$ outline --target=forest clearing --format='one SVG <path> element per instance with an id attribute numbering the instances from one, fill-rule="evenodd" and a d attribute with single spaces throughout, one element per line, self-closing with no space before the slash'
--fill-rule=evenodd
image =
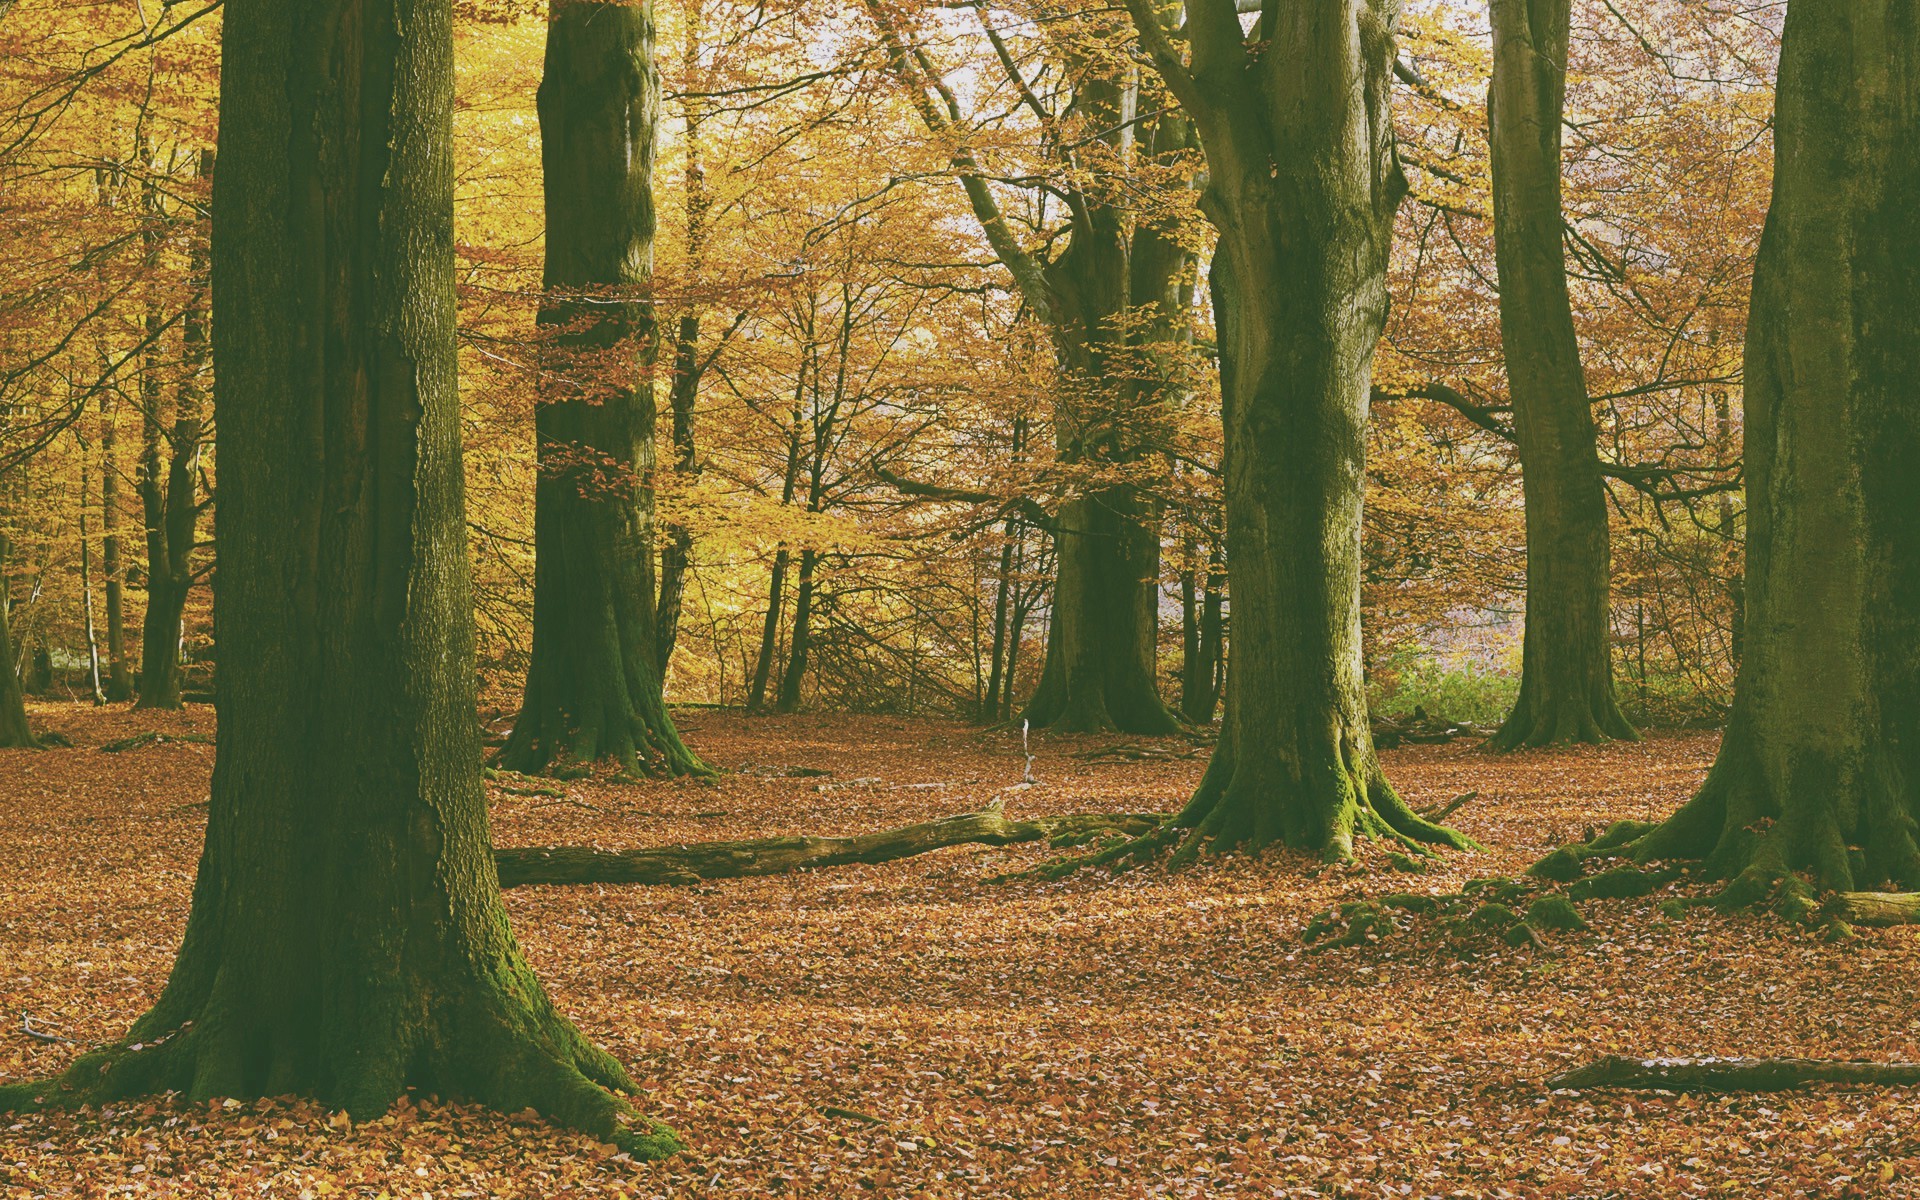
<path id="1" fill-rule="evenodd" d="M 535 1197 L 1920 1196 L 1920 941 L 1920 0 L 0 0 L 0 1196 Z"/>
<path id="2" fill-rule="evenodd" d="M 1453 819 L 1491 849 L 1405 875 L 1364 844 L 1354 865 L 1326 867 L 1294 853 L 1166 871 L 991 882 L 1045 860 L 1041 847 L 960 847 L 897 862 L 676 887 L 518 888 L 507 894 L 516 931 L 564 1013 L 631 1065 L 646 1109 L 681 1132 L 689 1152 L 657 1164 L 633 1163 L 592 1139 L 462 1105 L 415 1101 L 368 1125 L 292 1100 L 169 1107 L 142 1102 L 0 1122 L 0 1192 L 11 1195 L 542 1197 L 577 1196 L 1897 1196 L 1920 1187 L 1920 1144 L 1909 1091 L 1834 1087 L 1761 1095 L 1551 1094 L 1542 1080 L 1601 1055 L 1759 1054 L 1920 1060 L 1920 948 L 1911 929 L 1866 930 L 1846 945 L 1819 941 L 1767 915 L 1663 914 L 1660 905 L 1704 890 L 1686 881 L 1641 898 L 1582 902 L 1591 930 L 1544 933 L 1542 946 L 1510 947 L 1492 934 L 1455 936 L 1421 921 L 1374 944 L 1312 953 L 1301 933 L 1313 915 L 1339 902 L 1397 892 L 1450 893 L 1475 878 L 1514 875 L 1591 824 L 1662 817 L 1698 785 L 1718 738 L 1702 733 L 1493 759 L 1460 742 L 1387 752 L 1389 766 L 1416 804 L 1479 792 Z M 96 746 L 145 732 L 208 733 L 207 708 L 169 717 L 46 705 L 35 713 L 76 747 L 0 755 L 0 838 L 13 847 L 0 880 L 0 1003 L 10 1020 L 0 1074 L 45 1077 L 71 1058 L 73 1046 L 24 1037 L 18 1014 L 86 1045 L 113 1038 L 152 1001 L 177 943 L 200 836 L 211 746 L 180 742 L 102 754 Z M 570 782 L 561 797 L 489 793 L 499 844 L 623 847 L 899 825 L 978 807 L 1024 774 L 1017 733 L 887 717 L 766 718 L 682 713 L 713 761 L 737 771 L 715 784 Z M 1006 800 L 1017 813 L 1162 809 L 1185 797 L 1203 765 L 1184 739 L 1152 739 L 1173 762 L 1087 761 L 1086 752 L 1122 739 L 1084 734 L 1039 741 L 1032 787 Z M 790 766 L 832 773 L 782 778 Z"/>

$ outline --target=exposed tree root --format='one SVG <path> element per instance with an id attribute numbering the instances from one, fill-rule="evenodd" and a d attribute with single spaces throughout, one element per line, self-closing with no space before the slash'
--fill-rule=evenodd
<path id="1" fill-rule="evenodd" d="M 502 887 L 554 884 L 687 884 L 702 880 L 769 875 L 841 865 L 882 863 L 962 844 L 1005 845 L 1041 841 L 1057 845 L 1081 844 L 1100 835 L 1136 836 L 1159 828 L 1166 814 L 1115 814 L 1091 813 L 1013 820 L 998 803 L 984 810 L 857 836 L 827 837 L 807 835 L 702 843 L 611 852 L 585 847 L 506 848 L 495 851 Z"/>
<path id="2" fill-rule="evenodd" d="M 1545 1085 L 1554 1090 L 1618 1089 L 1687 1092 L 1746 1092 L 1787 1090 L 1813 1083 L 1853 1083 L 1883 1086 L 1920 1085 L 1920 1063 L 1884 1064 L 1796 1058 L 1665 1058 L 1643 1059 L 1609 1056 L 1549 1078 Z"/>
<path id="3" fill-rule="evenodd" d="M 1192 799 L 1170 821 L 1094 853 L 1043 865 L 1029 874 L 1045 878 L 1059 878 L 1085 868 L 1146 863 L 1171 847 L 1168 868 L 1177 870 L 1203 854 L 1256 853 L 1277 844 L 1318 854 L 1327 861 L 1351 861 L 1355 835 L 1372 837 L 1419 856 L 1430 856 L 1435 846 L 1470 851 L 1484 848 L 1472 839 L 1410 808 L 1386 780 L 1369 751 L 1354 769 L 1336 752 L 1320 772 L 1297 781 L 1272 778 L 1263 757 L 1241 766 L 1224 734 Z M 1470 792 L 1443 808 L 1448 814 L 1474 798 Z"/>
<path id="4" fill-rule="evenodd" d="M 1844 935 L 1847 923 L 1872 924 L 1908 923 L 1920 909 L 1920 896 L 1908 901 L 1904 892 L 1857 891 L 1859 883 L 1889 881 L 1904 889 L 1920 888 L 1920 847 L 1898 786 L 1891 779 L 1870 779 L 1856 806 L 1863 822 L 1859 830 L 1842 830 L 1836 817 L 1837 806 L 1825 794 L 1785 807 L 1770 792 L 1745 741 L 1746 735 L 1738 725 L 1730 729 L 1720 755 L 1700 790 L 1670 818 L 1656 826 L 1622 821 L 1588 843 L 1562 847 L 1535 864 L 1530 874 L 1564 882 L 1582 880 L 1592 859 L 1621 858 L 1637 865 L 1692 862 L 1703 877 L 1725 882 L 1711 903 L 1724 910 L 1765 905 L 1786 919 L 1808 924 L 1825 923 Z"/>

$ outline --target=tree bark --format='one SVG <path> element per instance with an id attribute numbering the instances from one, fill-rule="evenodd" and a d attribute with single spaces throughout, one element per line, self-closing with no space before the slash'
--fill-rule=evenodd
<path id="1" fill-rule="evenodd" d="M 1499 751 L 1564 742 L 1594 743 L 1638 737 L 1615 700 L 1611 669 L 1609 523 L 1593 418 L 1572 317 L 1564 257 L 1561 197 L 1561 135 L 1571 0 L 1492 0 L 1494 61 L 1489 98 L 1489 135 L 1502 340 L 1523 479 L 1527 534 L 1527 588 L 1522 680 L 1515 707 L 1486 748 Z"/>
<path id="2" fill-rule="evenodd" d="M 1197 127 L 1210 171 L 1202 208 L 1220 232 L 1212 276 L 1221 359 L 1228 546 L 1234 601 L 1234 639 L 1221 737 L 1202 781 L 1174 824 L 1187 830 L 1174 861 L 1201 852 L 1282 844 L 1337 858 L 1350 857 L 1356 833 L 1465 847 L 1467 838 L 1421 819 L 1389 785 L 1372 744 L 1361 668 L 1360 567 L 1363 462 L 1372 359 L 1387 313 L 1386 273 L 1393 217 L 1406 188 L 1393 147 L 1389 104 L 1395 0 L 1328 0 L 1324 3 L 1268 6 L 1253 36 L 1261 51 L 1251 56 L 1233 0 L 1196 0 L 1188 6 L 1191 64 L 1171 42 L 1155 0 L 1127 0 L 1144 48 Z"/>
<path id="3" fill-rule="evenodd" d="M 796 586 L 794 618 L 787 656 L 774 711 L 784 714 L 795 713 L 799 707 L 811 643 L 811 625 L 816 585 L 816 572 L 819 556 L 815 550 L 808 548 L 802 551 Z"/>
<path id="4" fill-rule="evenodd" d="M 539 464 L 535 499 L 536 560 L 532 651 L 520 715 L 499 758 L 504 766 L 517 771 L 570 770 L 598 759 L 612 759 L 631 773 L 706 774 L 710 771 L 681 741 L 663 700 L 654 612 L 653 490 L 655 419 L 652 374 L 654 323 L 649 299 L 655 219 L 651 187 L 659 96 L 651 1 L 566 0 L 552 8 L 539 101 L 546 204 L 545 296 L 539 318 L 551 363 L 535 418 Z"/>
<path id="5" fill-rule="evenodd" d="M 32 734 L 25 711 L 23 682 L 18 667 L 19 660 L 14 645 L 10 626 L 11 590 L 4 571 L 11 553 L 11 544 L 4 532 L 0 532 L 0 657 L 0 712 L 0 748 L 38 748 L 38 743 Z"/>
<path id="6" fill-rule="evenodd" d="M 221 118 L 223 157 L 215 191 L 216 412 L 221 439 L 218 730 L 207 834 L 184 941 L 163 995 L 123 1041 L 82 1056 L 57 1080 L 0 1087 L 0 1107 L 70 1104 L 176 1090 L 189 1100 L 300 1093 L 366 1121 L 412 1088 L 515 1112 L 528 1107 L 645 1156 L 678 1149 L 670 1133 L 639 1118 L 609 1087 L 631 1088 L 624 1070 L 558 1015 L 515 944 L 499 895 L 482 792 L 456 374 L 452 140 L 453 32 L 446 0 L 372 0 L 350 9 L 230 0 L 224 13 Z"/>
<path id="7" fill-rule="evenodd" d="M 1745 462 L 1749 498 L 1744 643 L 1731 718 L 1714 765 L 1694 799 L 1633 846 L 1637 859 L 1701 859 L 1709 876 L 1734 880 L 1723 898 L 1729 905 L 1770 896 L 1808 916 L 1816 907 L 1797 871 L 1823 892 L 1920 882 L 1920 520 L 1920 296 L 1912 252 L 1920 233 L 1920 21 L 1915 0 L 1869 0 L 1841 6 L 1793 0 L 1786 17 L 1775 117 L 1777 160 L 1772 201 L 1756 264 L 1745 364 Z"/>
<path id="8" fill-rule="evenodd" d="M 1182 573 L 1183 657 L 1181 684 L 1181 710 L 1183 718 L 1194 724 L 1210 724 L 1218 706 L 1224 666 L 1224 611 L 1225 565 L 1218 540 L 1208 536 L 1208 561 L 1204 573 L 1190 566 Z M 1189 546 L 1189 553 L 1197 554 L 1197 547 Z"/>
<path id="9" fill-rule="evenodd" d="M 141 459 L 136 474 L 136 489 L 140 495 L 147 556 L 147 602 L 142 623 L 142 647 L 137 709 L 179 709 L 182 702 L 182 622 L 185 605 L 196 579 L 193 558 L 201 508 L 196 477 L 206 431 L 203 377 L 210 350 L 205 306 L 209 282 L 210 246 L 205 223 L 198 223 L 189 244 L 189 297 L 182 319 L 182 370 L 170 423 L 163 416 L 157 371 L 142 381 L 143 430 Z M 213 176 L 215 153 L 208 149 L 200 154 L 199 169 L 202 179 Z"/>
<path id="10" fill-rule="evenodd" d="M 762 636 L 753 672 L 746 704 L 747 713 L 757 713 L 763 710 L 767 685 L 769 681 L 776 652 L 781 618 L 784 606 L 784 586 L 791 553 L 784 547 L 776 551 L 770 575 L 768 607 L 763 623 Z"/>
<path id="11" fill-rule="evenodd" d="M 80 548 L 80 582 L 82 597 L 83 629 L 88 655 L 88 682 L 92 703 L 96 706 L 104 705 L 107 701 L 102 682 L 100 655 L 92 587 L 91 546 L 87 517 L 88 498 L 91 490 L 88 457 L 92 449 L 84 440 L 80 440 L 80 485 L 77 505 Z"/>
<path id="12" fill-rule="evenodd" d="M 581 884 L 685 884 L 700 880 L 760 876 L 843 865 L 883 863 L 961 844 L 1005 845 L 1047 840 L 1080 841 L 1106 833 L 1137 835 L 1156 826 L 1166 814 L 1077 814 L 1012 821 L 997 804 L 985 810 L 862 835 L 839 837 L 803 835 L 619 851 L 580 847 L 501 848 L 495 852 L 502 887 Z"/>
<path id="13" fill-rule="evenodd" d="M 1877 927 L 1914 924 L 1920 924 L 1920 893 L 1854 892 L 1840 892 L 1832 897 L 1826 908 L 1827 914 L 1850 924 Z"/>
<path id="14" fill-rule="evenodd" d="M 102 563 L 109 670 L 105 686 L 105 698 L 111 702 L 123 702 L 133 697 L 133 681 L 126 654 L 123 567 L 119 529 L 119 480 L 117 454 L 117 413 L 102 399 L 101 451 Z"/>

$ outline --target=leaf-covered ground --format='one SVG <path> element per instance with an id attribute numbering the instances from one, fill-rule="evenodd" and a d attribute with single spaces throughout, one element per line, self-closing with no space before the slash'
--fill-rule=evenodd
<path id="1" fill-rule="evenodd" d="M 1544 949 L 1450 937 L 1429 920 L 1371 945 L 1307 953 L 1301 929 L 1331 903 L 1389 892 L 1455 892 L 1468 878 L 1515 874 L 1552 846 L 1617 818 L 1663 816 L 1695 786 L 1713 752 L 1713 735 L 1680 735 L 1631 746 L 1486 759 L 1464 743 L 1389 753 L 1389 769 L 1416 805 L 1478 790 L 1454 823 L 1496 849 L 1405 875 L 1369 846 L 1355 868 L 1323 869 L 1291 855 L 1048 883 L 988 881 L 1044 858 L 1038 847 L 953 849 L 902 863 L 679 888 L 543 888 L 508 893 L 519 936 L 561 1006 L 644 1083 L 643 1109 L 679 1129 L 693 1151 L 666 1164 L 632 1164 L 586 1138 L 424 1097 L 367 1126 L 301 1103 L 141 1104 L 69 1115 L 0 1116 L 0 1196 L 523 1197 L 622 1196 L 1920 1196 L 1920 1129 L 1912 1090 L 1827 1090 L 1725 1099 L 1551 1095 L 1541 1079 L 1599 1054 L 1795 1054 L 1920 1059 L 1920 944 L 1912 931 L 1880 931 L 1834 946 L 1763 916 L 1660 915 L 1666 893 L 1583 905 L 1591 931 L 1548 935 Z M 57 706 L 34 713 L 76 747 L 0 757 L 0 1080 L 55 1072 L 80 1046 L 116 1037 L 154 997 L 176 946 L 202 830 L 212 746 L 172 741 L 106 754 L 98 746 L 143 731 L 210 733 L 210 709 L 163 717 Z M 1017 735 L 891 718 L 745 719 L 700 711 L 683 716 L 690 742 L 732 773 L 717 785 L 572 783 L 565 797 L 493 793 L 498 842 L 638 845 L 792 832 L 857 832 L 975 808 L 1022 776 Z M 1011 813 L 1171 809 L 1197 780 L 1203 759 L 1093 764 L 1076 755 L 1111 739 L 1037 739 L 1039 785 L 1006 797 Z M 75 1044 L 29 1038 L 23 1016 Z"/>

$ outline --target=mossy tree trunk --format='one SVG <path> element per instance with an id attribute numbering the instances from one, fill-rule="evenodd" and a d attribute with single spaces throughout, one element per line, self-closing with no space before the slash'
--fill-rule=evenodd
<path id="1" fill-rule="evenodd" d="M 0 1088 L 0 1106 L 53 1105 L 178 1090 L 187 1100 L 294 1093 L 373 1119 L 410 1087 L 512 1111 L 529 1108 L 647 1155 L 673 1151 L 675 1142 L 609 1089 L 630 1086 L 624 1070 L 557 1014 L 515 944 L 499 895 L 481 781 L 456 379 L 452 139 L 452 18 L 447 0 L 375 0 L 350 8 L 228 0 L 220 104 L 223 156 L 214 199 L 215 406 L 222 445 L 220 568 L 216 583 L 218 745 L 205 844 L 184 941 L 163 995 L 121 1043 L 83 1055 L 59 1079 Z"/>
<path id="2" fill-rule="evenodd" d="M 1920 881 L 1920 519 L 1920 274 L 1914 266 L 1920 222 L 1920 9 L 1914 0 L 1865 0 L 1845 5 L 1792 0 L 1786 17 L 1775 117 L 1777 163 L 1770 209 L 1756 267 L 1745 357 L 1745 464 L 1748 494 L 1744 643 L 1732 715 L 1714 766 L 1696 797 L 1633 847 L 1639 859 L 1701 858 L 1708 874 L 1734 880 L 1726 900 L 1759 899 L 1792 871 L 1826 891 Z M 1785 897 L 1805 907 L 1805 884 L 1794 881 Z"/>
<path id="3" fill-rule="evenodd" d="M 552 7 L 539 100 L 546 206 L 545 298 L 538 320 L 550 339 L 536 424 L 539 466 L 535 500 L 536 561 L 532 652 L 520 715 L 499 759 L 506 768 L 534 772 L 612 758 L 631 773 L 704 774 L 709 770 L 682 742 L 664 705 L 656 642 L 653 528 L 655 416 L 652 376 L 654 322 L 646 291 L 651 279 L 655 215 L 651 188 L 659 94 L 651 3 L 569 0 Z"/>
<path id="4" fill-rule="evenodd" d="M 1492 750 L 1638 737 L 1616 703 L 1611 670 L 1609 523 L 1594 424 L 1572 317 L 1564 255 L 1561 197 L 1561 134 L 1571 0 L 1492 0 L 1494 61 L 1489 98 L 1489 123 L 1502 342 L 1523 476 L 1527 537 L 1527 584 L 1522 683 L 1514 709 L 1487 745 Z"/>
<path id="5" fill-rule="evenodd" d="M 1350 856 L 1355 834 L 1465 846 L 1466 838 L 1418 818 L 1389 785 L 1372 745 L 1361 669 L 1360 544 L 1365 433 L 1372 359 L 1387 313 L 1385 277 L 1394 213 L 1406 189 L 1393 147 L 1389 100 L 1394 0 L 1339 0 L 1269 7 L 1252 36 L 1261 52 L 1252 56 L 1232 0 L 1196 0 L 1188 6 L 1191 66 L 1171 42 L 1155 0 L 1127 0 L 1146 50 L 1198 128 L 1210 172 L 1202 207 L 1220 232 L 1213 277 L 1222 368 L 1228 556 L 1234 597 L 1234 637 L 1221 738 L 1200 785 L 1174 824 L 1189 831 L 1178 854 L 1282 844 L 1335 857 Z"/>

